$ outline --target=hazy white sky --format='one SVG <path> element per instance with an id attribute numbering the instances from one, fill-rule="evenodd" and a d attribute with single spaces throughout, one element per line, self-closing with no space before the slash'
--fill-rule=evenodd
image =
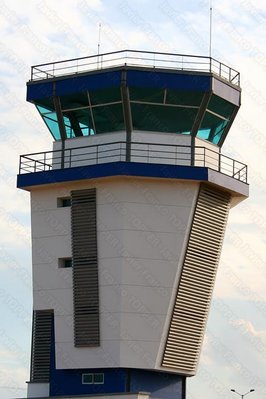
<path id="1" fill-rule="evenodd" d="M 208 20 L 209 0 L 195 0 L 191 3 L 180 0 L 111 0 L 66 0 L 62 1 L 46 0 L 0 0 L 0 46 L 1 50 L 0 77 L 0 131 L 1 137 L 0 178 L 1 188 L 0 217 L 1 240 L 0 245 L 0 302 L 1 314 L 0 337 L 0 397 L 4 399 L 26 396 L 25 382 L 29 377 L 30 342 L 32 305 L 31 284 L 31 259 L 29 194 L 15 188 L 18 168 L 19 155 L 51 149 L 52 139 L 34 107 L 25 101 L 26 82 L 30 77 L 30 66 L 40 63 L 95 54 L 97 50 L 98 24 L 102 23 L 101 52 L 119 50 L 127 48 L 201 55 L 208 55 L 209 43 Z M 223 147 L 224 153 L 249 165 L 250 198 L 231 211 L 206 335 L 198 375 L 188 381 L 188 398 L 195 399 L 233 398 L 230 387 L 244 393 L 253 387 L 257 391 L 251 397 L 258 399 L 266 396 L 266 257 L 265 253 L 266 213 L 265 199 L 266 185 L 266 137 L 265 128 L 266 102 L 266 5 L 265 0 L 213 0 L 213 56 L 241 72 L 242 107 Z"/>

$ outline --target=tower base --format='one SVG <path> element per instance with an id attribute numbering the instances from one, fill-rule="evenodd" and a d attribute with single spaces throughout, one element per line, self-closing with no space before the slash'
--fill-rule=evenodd
<path id="1" fill-rule="evenodd" d="M 109 396 L 113 399 L 117 396 L 120 398 L 159 399 L 185 399 L 186 393 L 186 377 L 174 374 L 135 369 L 112 368 L 110 369 L 98 369 L 54 370 L 51 374 L 51 378 L 50 383 L 44 383 L 28 382 L 28 398 L 74 398 L 91 398 L 104 396 L 105 399 L 109 398 Z M 94 375 L 104 374 L 104 383 L 83 383 L 83 375 Z"/>

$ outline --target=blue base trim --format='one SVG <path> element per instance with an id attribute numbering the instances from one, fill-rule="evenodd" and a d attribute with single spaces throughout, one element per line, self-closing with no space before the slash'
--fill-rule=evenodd
<path id="1" fill-rule="evenodd" d="M 115 176 L 129 176 L 144 177 L 182 179 L 189 180 L 208 181 L 208 168 L 204 167 L 182 166 L 170 165 L 154 164 L 127 162 L 116 162 L 110 163 L 70 168 L 24 174 L 22 174 L 17 176 L 17 188 L 24 188 L 34 186 L 64 182 L 75 181 L 86 179 L 91 179 Z"/>
<path id="2" fill-rule="evenodd" d="M 109 369 L 80 369 L 60 370 L 52 369 L 50 379 L 50 396 L 59 396 L 95 394 L 108 394 L 132 392 L 149 392 L 151 398 L 170 399 L 184 399 L 184 388 L 186 378 L 182 376 L 168 373 L 137 369 L 111 368 Z M 104 384 L 82 384 L 82 373 L 104 373 Z"/>
<path id="3" fill-rule="evenodd" d="M 125 369 L 81 369 L 59 370 L 53 369 L 55 370 L 51 370 L 50 383 L 50 396 L 80 395 L 92 394 L 94 395 L 98 394 L 119 393 L 126 392 L 126 388 L 127 374 Z M 104 384 L 82 384 L 82 373 L 104 373 Z"/>

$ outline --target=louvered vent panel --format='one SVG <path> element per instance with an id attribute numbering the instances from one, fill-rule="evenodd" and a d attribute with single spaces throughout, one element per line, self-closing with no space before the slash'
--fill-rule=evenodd
<path id="1" fill-rule="evenodd" d="M 230 204 L 230 195 L 214 188 L 202 185 L 200 189 L 197 202 L 181 276 L 169 330 L 162 362 L 162 366 L 172 368 L 188 375 L 195 374 L 206 324 L 209 307 L 225 230 Z"/>
<path id="2" fill-rule="evenodd" d="M 37 310 L 33 312 L 33 321 L 32 342 L 31 365 L 31 382 L 49 382 L 50 378 L 50 367 L 51 345 L 52 330 L 53 312 L 49 310 L 45 311 L 41 310 Z"/>
<path id="3" fill-rule="evenodd" d="M 99 303 L 98 280 L 97 243 L 96 214 L 96 189 L 87 189 L 83 190 L 72 191 L 71 196 L 71 213 L 72 235 L 72 252 L 73 274 L 74 321 L 74 338 L 76 347 L 89 346 L 99 346 Z"/>

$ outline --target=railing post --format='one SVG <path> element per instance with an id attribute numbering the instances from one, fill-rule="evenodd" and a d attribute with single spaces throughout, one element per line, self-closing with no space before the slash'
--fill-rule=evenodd
<path id="1" fill-rule="evenodd" d="M 44 172 L 46 169 L 46 152 L 44 152 Z"/>
<path id="2" fill-rule="evenodd" d="M 64 169 L 64 167 L 65 161 L 64 163 L 65 155 L 65 140 L 62 140 L 61 156 L 61 169 Z"/>
<path id="3" fill-rule="evenodd" d="M 72 159 L 72 148 L 70 148 L 69 153 L 69 167 L 71 167 Z"/>
<path id="4" fill-rule="evenodd" d="M 191 137 L 191 166 L 195 166 L 195 137 Z"/>
<path id="5" fill-rule="evenodd" d="M 22 156 L 20 156 L 19 167 L 19 174 L 21 174 L 21 168 Z"/>
<path id="6" fill-rule="evenodd" d="M 131 160 L 131 148 L 132 134 L 133 128 L 132 121 L 131 108 L 130 103 L 129 90 L 127 84 L 127 72 L 123 70 L 121 80 L 121 94 L 123 111 L 124 119 L 126 134 L 126 162 L 130 162 Z"/>
<path id="7" fill-rule="evenodd" d="M 218 164 L 218 171 L 221 172 L 221 154 L 219 151 Z"/>
<path id="8" fill-rule="evenodd" d="M 96 164 L 98 164 L 98 157 L 99 153 L 98 146 L 99 146 L 97 143 L 96 150 Z"/>
<path id="9" fill-rule="evenodd" d="M 34 164 L 34 172 L 36 172 L 36 163 L 37 161 L 35 159 Z"/>
<path id="10" fill-rule="evenodd" d="M 235 161 L 233 158 L 233 176 L 232 177 L 236 176 L 235 175 Z"/>

